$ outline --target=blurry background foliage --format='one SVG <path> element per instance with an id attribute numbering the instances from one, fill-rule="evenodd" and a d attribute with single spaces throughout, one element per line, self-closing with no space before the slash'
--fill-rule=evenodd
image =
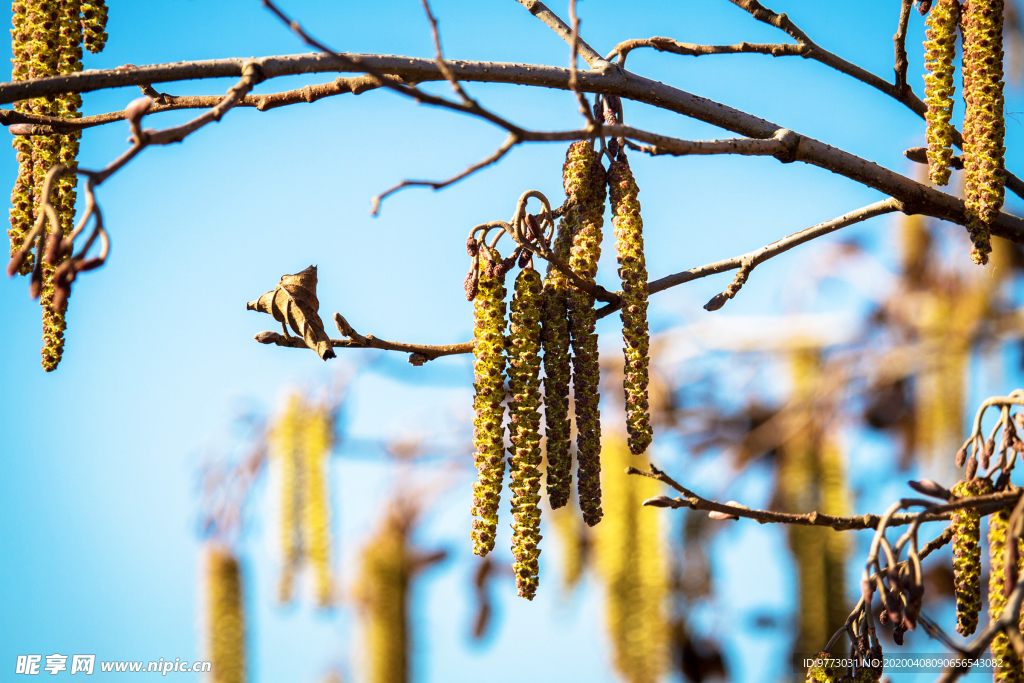
<path id="1" fill-rule="evenodd" d="M 382 337 L 462 342 L 471 326 L 470 306 L 461 300 L 465 227 L 509 212 L 524 182 L 560 199 L 561 145 L 525 147 L 485 174 L 436 195 L 412 192 L 392 198 L 375 223 L 365 213 L 367 199 L 402 175 L 444 175 L 494 146 L 487 126 L 376 93 L 265 114 L 241 110 L 180 147 L 150 150 L 104 191 L 107 224 L 121 227 L 110 266 L 81 287 L 68 317 L 74 344 L 53 376 L 37 372 L 37 309 L 15 285 L 0 288 L 5 333 L 0 367 L 5 524 L 0 531 L 0 663 L 25 653 L 96 653 L 100 659 L 215 658 L 239 681 L 625 680 L 795 680 L 788 655 L 819 649 L 850 611 L 869 534 L 710 519 L 706 513 L 639 507 L 661 487 L 622 470 L 642 466 L 613 426 L 604 435 L 605 522 L 590 530 L 575 515 L 544 509 L 540 588 L 534 604 L 515 599 L 506 524 L 500 528 L 495 558 L 474 558 L 469 541 L 471 371 L 468 357 L 443 358 L 418 369 L 378 351 L 342 353 L 339 372 L 309 354 L 259 346 L 248 340 L 260 324 L 243 304 L 281 274 L 319 263 L 321 300 Z M 972 266 L 963 229 L 897 213 L 825 238 L 764 265 L 727 310 L 709 315 L 700 306 L 726 283 L 700 281 L 652 298 L 651 405 L 656 436 L 649 458 L 707 498 L 795 512 L 876 513 L 901 494 L 907 477 L 953 482 L 952 458 L 978 399 L 1022 384 L 1021 248 L 997 238 L 988 267 Z M 738 253 L 828 217 L 874 194 L 809 169 L 744 158 L 653 159 L 634 154 L 652 276 Z M 688 58 L 653 53 L 632 55 L 633 68 L 805 131 L 904 171 L 901 149 L 922 144 L 923 123 L 877 93 L 811 62 L 754 55 Z M 85 68 L 298 50 L 293 38 L 252 2 L 110 2 L 108 48 Z M 725 2 L 649 3 L 626 11 L 613 2 L 580 3 L 587 41 L 605 47 L 627 37 L 666 34 L 695 43 L 777 39 L 774 34 Z M 562 64 L 566 48 L 516 3 L 435 2 L 449 56 Z M 417 2 L 372 4 L 290 3 L 317 35 L 353 51 L 433 54 Z M 880 74 L 889 70 L 896 5 L 869 1 L 852 13 L 796 0 L 777 6 L 823 44 Z M 571 94 L 471 88 L 508 115 L 576 126 Z M 1008 166 L 1020 168 L 1021 8 L 1008 2 Z M 620 426 L 621 359 L 613 317 L 601 322 L 605 423 Z M 947 551 L 927 560 L 927 610 L 942 623 L 952 622 L 952 578 Z M 106 127 L 82 135 L 80 162 L 96 168 L 123 146 L 124 129 Z M 85 94 L 84 112 L 118 110 L 136 93 L 118 91 Z M 911 86 L 920 85 L 922 20 L 914 13 L 910 28 Z M 682 119 L 672 123 L 680 137 L 715 137 L 709 126 Z M 665 113 L 627 104 L 627 121 L 664 123 Z M 919 630 L 907 635 L 906 652 L 943 652 Z M 13 158 L 2 167 L 8 186 L 15 182 Z M 224 634 L 245 634 L 241 652 Z"/>

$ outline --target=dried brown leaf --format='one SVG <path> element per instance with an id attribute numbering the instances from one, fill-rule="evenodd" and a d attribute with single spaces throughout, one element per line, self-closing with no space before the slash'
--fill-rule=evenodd
<path id="1" fill-rule="evenodd" d="M 276 288 L 262 295 L 258 300 L 247 303 L 247 310 L 253 310 L 270 314 L 276 320 L 289 327 L 302 337 L 308 347 L 316 351 L 323 360 L 336 357 L 318 312 L 319 304 L 316 294 L 317 278 L 317 267 L 312 265 L 298 273 L 283 275 Z"/>

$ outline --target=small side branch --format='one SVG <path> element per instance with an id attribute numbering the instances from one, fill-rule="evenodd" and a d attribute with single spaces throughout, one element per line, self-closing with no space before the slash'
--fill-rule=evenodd
<path id="1" fill-rule="evenodd" d="M 473 342 L 445 345 L 431 345 L 396 342 L 380 339 L 371 335 L 362 336 L 354 330 L 340 314 L 335 313 L 335 322 L 345 339 L 330 339 L 333 348 L 369 348 L 410 353 L 409 362 L 418 366 L 442 356 L 468 353 L 472 352 Z M 302 338 L 291 336 L 287 337 L 277 332 L 265 331 L 255 335 L 256 342 L 292 348 L 308 348 Z"/>
<path id="2" fill-rule="evenodd" d="M 704 498 L 683 486 L 657 467 L 651 464 L 648 472 L 631 467 L 626 470 L 628 474 L 648 477 L 667 485 L 683 495 L 677 497 L 657 496 L 644 501 L 643 505 L 652 507 L 685 508 L 716 513 L 717 518 L 750 518 L 762 524 L 776 523 L 803 526 L 816 526 L 829 527 L 838 531 L 876 529 L 886 516 L 873 514 L 848 517 L 833 516 L 814 511 L 802 514 L 753 509 L 734 503 L 721 503 Z M 1016 490 L 960 499 L 950 503 L 931 505 L 925 512 L 893 514 L 888 516 L 886 527 L 899 526 L 947 519 L 955 511 L 968 508 L 989 511 L 1014 507 L 1021 495 L 1021 490 Z"/>
<path id="3" fill-rule="evenodd" d="M 516 0 L 533 15 L 548 26 L 568 44 L 572 46 L 574 38 L 572 29 L 543 3 L 538 0 Z M 577 36 L 577 52 L 591 68 L 599 68 L 606 65 L 606 60 L 586 42 Z"/>
<path id="4" fill-rule="evenodd" d="M 895 90 L 902 97 L 909 89 L 907 80 L 908 62 L 908 57 L 906 49 L 906 39 L 913 0 L 902 0 L 901 10 L 899 20 L 897 33 L 893 37 L 895 49 Z"/>

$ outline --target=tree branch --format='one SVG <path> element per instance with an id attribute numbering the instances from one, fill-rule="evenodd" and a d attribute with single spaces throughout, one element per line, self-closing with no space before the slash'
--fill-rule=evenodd
<path id="1" fill-rule="evenodd" d="M 873 529 L 878 527 L 885 516 L 871 514 L 849 517 L 832 516 L 815 511 L 802 514 L 751 509 L 735 503 L 722 504 L 702 497 L 684 487 L 654 465 L 650 465 L 650 471 L 646 472 L 633 467 L 626 468 L 627 474 L 644 476 L 666 484 L 683 495 L 674 499 L 666 496 L 657 496 L 644 501 L 644 506 L 692 509 L 718 513 L 719 518 L 749 518 L 764 524 L 772 523 L 802 526 L 818 526 L 829 527 L 839 531 Z M 1010 507 L 1020 498 L 1022 490 L 1017 490 L 964 498 L 949 503 L 932 505 L 925 512 L 896 514 L 891 515 L 886 525 L 888 527 L 948 519 L 950 514 L 960 509 L 977 508 L 989 512 Z"/>
<path id="2" fill-rule="evenodd" d="M 897 33 L 893 37 L 895 49 L 895 91 L 902 96 L 910 89 L 907 82 L 908 58 L 906 47 L 906 39 L 913 0 L 902 0 Z"/>
<path id="3" fill-rule="evenodd" d="M 541 1 L 537 0 L 516 0 L 532 14 L 548 26 L 568 44 L 573 45 L 573 30 Z M 591 68 L 598 68 L 607 67 L 607 61 L 595 50 L 581 38 L 577 36 L 577 52 Z"/>

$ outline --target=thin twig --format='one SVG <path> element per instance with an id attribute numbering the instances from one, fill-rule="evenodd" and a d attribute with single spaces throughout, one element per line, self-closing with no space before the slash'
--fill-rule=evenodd
<path id="1" fill-rule="evenodd" d="M 897 33 L 893 37 L 895 48 L 895 90 L 900 96 L 904 95 L 909 88 L 907 81 L 908 59 L 906 48 L 906 39 L 913 0 L 902 0 Z"/>
<path id="2" fill-rule="evenodd" d="M 522 5 L 534 16 L 539 19 L 559 35 L 566 43 L 571 45 L 573 41 L 573 30 L 544 4 L 538 0 L 516 0 Z M 591 68 L 599 68 L 607 65 L 607 61 L 594 49 L 577 35 L 577 52 Z"/>

